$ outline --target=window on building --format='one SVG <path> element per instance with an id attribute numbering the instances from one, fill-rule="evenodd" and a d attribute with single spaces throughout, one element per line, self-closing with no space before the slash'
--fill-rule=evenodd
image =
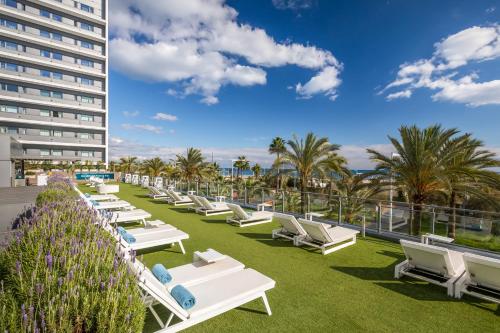
<path id="1" fill-rule="evenodd" d="M 52 149 L 52 156 L 62 156 L 62 150 L 60 150 Z"/>
<path id="2" fill-rule="evenodd" d="M 53 20 L 58 22 L 62 22 L 62 17 L 60 15 L 56 14 L 52 14 L 52 18 Z"/>
<path id="3" fill-rule="evenodd" d="M 94 156 L 94 152 L 92 151 L 81 151 L 81 156 L 84 157 L 92 157 Z"/>
<path id="4" fill-rule="evenodd" d="M 56 111 L 52 111 L 52 116 L 55 118 L 62 118 L 62 112 Z"/>
<path id="5" fill-rule="evenodd" d="M 91 43 L 86 41 L 80 41 L 80 43 L 81 47 L 89 49 L 93 49 L 94 47 L 95 46 Z"/>
<path id="6" fill-rule="evenodd" d="M 3 126 L 0 126 L 0 134 L 6 134 L 7 132 L 7 127 Z"/>
<path id="7" fill-rule="evenodd" d="M 18 129 L 14 127 L 8 127 L 7 129 L 7 133 L 13 135 L 19 134 L 18 133 Z"/>
<path id="8" fill-rule="evenodd" d="M 61 99 L 63 98 L 63 93 L 58 91 L 53 91 L 52 93 L 52 97 L 54 98 Z"/>
<path id="9" fill-rule="evenodd" d="M 80 9 L 83 11 L 90 13 L 94 13 L 94 8 L 88 5 L 81 3 L 80 5 Z"/>
<path id="10" fill-rule="evenodd" d="M 94 81 L 93 80 L 88 78 L 82 77 L 81 80 L 81 84 L 84 85 L 88 85 L 92 86 L 94 85 Z"/>
<path id="11" fill-rule="evenodd" d="M 84 121 L 93 122 L 94 120 L 93 121 L 93 116 L 89 115 L 85 115 L 84 114 L 80 115 L 80 120 Z"/>
<path id="12" fill-rule="evenodd" d="M 50 156 L 50 151 L 47 149 L 40 149 L 40 156 Z"/>
<path id="13" fill-rule="evenodd" d="M 86 103 L 93 104 L 94 103 L 94 99 L 93 97 L 85 96 L 81 96 L 81 101 L 82 103 Z"/>
<path id="14" fill-rule="evenodd" d="M 94 67 L 94 62 L 90 60 L 85 59 L 81 59 L 81 65 L 83 66 L 90 67 Z"/>
<path id="15" fill-rule="evenodd" d="M 94 26 L 90 24 L 83 22 L 81 22 L 80 25 L 81 29 L 89 31 L 94 31 Z"/>
<path id="16" fill-rule="evenodd" d="M 25 128 L 18 128 L 18 134 L 21 135 L 26 135 L 27 129 Z"/>
<path id="17" fill-rule="evenodd" d="M 62 80 L 63 78 L 63 74 L 59 72 L 52 72 L 52 78 L 58 80 Z"/>
<path id="18" fill-rule="evenodd" d="M 0 25 L 4 26 L 10 29 L 14 29 L 17 30 L 18 26 L 16 22 L 4 19 L 0 19 Z"/>
<path id="19" fill-rule="evenodd" d="M 46 70 L 40 70 L 40 76 L 50 78 L 51 75 L 50 71 Z"/>
<path id="20" fill-rule="evenodd" d="M 80 133 L 80 138 L 83 139 L 89 139 L 90 137 L 89 133 Z"/>
<path id="21" fill-rule="evenodd" d="M 53 136 L 56 137 L 62 137 L 62 131 L 54 130 L 53 132 Z"/>
<path id="22" fill-rule="evenodd" d="M 40 90 L 40 95 L 44 97 L 50 97 L 51 93 L 50 95 L 50 91 L 46 90 Z"/>
<path id="23" fill-rule="evenodd" d="M 56 60 L 63 60 L 63 57 L 61 53 L 59 53 L 53 52 L 52 54 L 52 58 Z"/>
<path id="24" fill-rule="evenodd" d="M 0 111 L 10 113 L 20 113 L 18 107 L 14 106 L 7 106 L 4 105 L 0 106 Z"/>
<path id="25" fill-rule="evenodd" d="M 47 18 L 51 18 L 49 17 L 51 16 L 49 11 L 42 9 L 40 9 L 40 16 Z"/>
<path id="26" fill-rule="evenodd" d="M 46 38 L 50 38 L 50 32 L 49 32 L 45 30 L 40 30 L 40 36 Z"/>
<path id="27" fill-rule="evenodd" d="M 58 41 L 62 41 L 63 39 L 62 35 L 58 33 L 52 33 L 51 36 L 52 34 L 52 39 Z"/>
<path id="28" fill-rule="evenodd" d="M 11 71 L 18 71 L 18 65 L 16 64 L 4 62 L 1 62 L 1 68 L 4 69 Z"/>
<path id="29" fill-rule="evenodd" d="M 50 113 L 51 114 L 49 110 L 40 110 L 40 116 L 46 117 L 50 117 Z"/>
<path id="30" fill-rule="evenodd" d="M 5 5 L 15 8 L 17 8 L 17 1 L 13 0 L 6 0 L 4 1 Z"/>
<path id="31" fill-rule="evenodd" d="M 50 136 L 50 130 L 42 129 L 40 129 L 40 136 Z"/>
<path id="32" fill-rule="evenodd" d="M 0 44 L 0 46 L 9 49 L 18 51 L 18 44 L 13 42 L 7 41 L 1 41 Z"/>
<path id="33" fill-rule="evenodd" d="M 11 84 L 7 84 L 3 83 L 1 84 L 2 90 L 3 90 L 11 92 L 17 92 L 19 91 L 19 87 L 17 85 Z"/>
<path id="34" fill-rule="evenodd" d="M 50 51 L 46 50 L 40 50 L 40 56 L 48 58 L 50 58 L 51 54 Z"/>

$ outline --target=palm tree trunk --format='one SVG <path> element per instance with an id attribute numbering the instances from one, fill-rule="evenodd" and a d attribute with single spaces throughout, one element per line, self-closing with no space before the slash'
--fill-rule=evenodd
<path id="1" fill-rule="evenodd" d="M 418 198 L 417 198 L 412 202 L 414 203 L 413 208 L 414 216 L 412 220 L 411 221 L 411 235 L 417 236 L 420 234 L 421 224 L 422 210 L 422 206 L 421 206 L 423 202 Z"/>
<path id="2" fill-rule="evenodd" d="M 306 180 L 303 178 L 301 178 L 300 183 L 301 201 L 301 213 L 304 214 L 305 212 L 305 208 L 306 192 L 305 194 L 306 186 Z"/>
<path id="3" fill-rule="evenodd" d="M 450 197 L 449 207 L 451 208 L 452 212 L 451 217 L 451 221 L 449 221 L 448 237 L 453 238 L 455 238 L 456 234 L 456 217 L 457 219 L 456 212 L 456 193 L 452 190 Z"/>
<path id="4" fill-rule="evenodd" d="M 277 176 L 276 187 L 276 191 L 278 192 L 280 188 L 280 165 L 278 164 Z M 279 163 L 279 153 L 277 153 L 277 159 Z"/>

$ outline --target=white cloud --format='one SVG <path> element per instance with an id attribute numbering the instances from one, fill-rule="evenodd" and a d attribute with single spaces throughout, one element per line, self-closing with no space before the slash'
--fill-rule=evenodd
<path id="1" fill-rule="evenodd" d="M 489 14 L 495 12 L 496 8 L 496 7 L 493 6 L 488 8 L 484 11 Z"/>
<path id="2" fill-rule="evenodd" d="M 173 122 L 178 120 L 178 117 L 174 115 L 163 113 L 156 113 L 153 119 L 158 120 L 168 121 Z"/>
<path id="3" fill-rule="evenodd" d="M 313 95 L 321 93 L 328 97 L 332 100 L 335 100 L 337 96 L 336 89 L 341 83 L 341 81 L 338 76 L 339 74 L 339 69 L 333 66 L 329 66 L 324 68 L 315 76 L 303 85 L 299 82 L 296 86 L 296 91 L 299 96 L 306 99 L 311 98 Z"/>
<path id="4" fill-rule="evenodd" d="M 249 86 L 266 84 L 266 73 L 264 68 L 291 65 L 318 71 L 317 77 L 326 70 L 336 77 L 337 87 L 340 82 L 339 76 L 342 66 L 330 51 L 307 45 L 288 42 L 277 42 L 262 29 L 239 23 L 236 10 L 225 4 L 223 0 L 192 0 L 178 1 L 174 0 L 154 1 L 123 0 L 110 2 L 110 30 L 111 34 L 110 49 L 111 64 L 116 69 L 134 78 L 148 81 L 178 83 L 179 89 L 169 88 L 166 93 L 180 98 L 194 94 L 201 95 L 201 102 L 208 104 L 218 103 L 217 93 L 225 85 Z M 335 95 L 335 86 L 323 90 L 310 90 L 309 96 L 318 93 L 327 93 L 330 97 Z"/>
<path id="5" fill-rule="evenodd" d="M 412 63 L 406 63 L 401 65 L 395 80 L 387 85 L 380 93 L 384 93 L 388 90 L 395 88 L 404 89 L 387 94 L 386 99 L 391 100 L 398 98 L 410 98 L 414 89 L 425 88 L 436 91 L 431 97 L 436 101 L 446 101 L 465 104 L 474 107 L 483 105 L 500 104 L 500 80 L 477 82 L 479 76 L 475 71 L 464 75 L 460 73 L 464 66 L 480 62 L 496 60 L 500 57 L 500 29 L 498 25 L 486 27 L 475 26 L 451 35 L 434 45 L 435 51 L 431 58 L 418 60 Z"/>
<path id="6" fill-rule="evenodd" d="M 273 5 L 278 9 L 283 10 L 289 9 L 293 10 L 308 9 L 312 7 L 315 1 L 311 0 L 272 0 Z"/>
<path id="7" fill-rule="evenodd" d="M 126 130 L 141 130 L 151 132 L 157 134 L 161 134 L 162 132 L 162 127 L 145 124 L 133 124 L 125 123 L 121 125 L 122 128 Z"/>
<path id="8" fill-rule="evenodd" d="M 125 117 L 135 117 L 139 115 L 140 114 L 139 111 L 124 111 L 123 114 Z"/>
<path id="9" fill-rule="evenodd" d="M 121 138 L 117 137 L 110 137 L 110 142 L 116 144 L 120 144 L 124 142 L 125 141 Z"/>

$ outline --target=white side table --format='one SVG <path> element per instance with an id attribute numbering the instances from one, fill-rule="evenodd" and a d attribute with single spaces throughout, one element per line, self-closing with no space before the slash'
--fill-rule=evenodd
<path id="1" fill-rule="evenodd" d="M 325 216 L 326 215 L 322 213 L 312 212 L 307 212 L 309 213 L 305 213 L 305 219 L 308 220 L 313 221 L 313 217 L 317 217 L 320 218 Z"/>
<path id="2" fill-rule="evenodd" d="M 195 195 L 196 193 L 196 191 L 192 190 L 186 192 L 188 193 L 186 194 L 191 195 Z"/>
<path id="3" fill-rule="evenodd" d="M 454 239 L 452 238 L 447 237 L 433 234 L 427 233 L 421 236 L 421 242 L 425 244 L 429 244 L 429 240 L 431 240 L 433 242 L 450 243 L 454 242 Z"/>
<path id="4" fill-rule="evenodd" d="M 257 210 L 260 211 L 265 211 L 265 208 L 268 207 L 272 207 L 272 204 L 266 203 L 262 203 L 257 205 Z"/>
<path id="5" fill-rule="evenodd" d="M 216 203 L 217 202 L 225 202 L 225 196 L 215 196 Z"/>

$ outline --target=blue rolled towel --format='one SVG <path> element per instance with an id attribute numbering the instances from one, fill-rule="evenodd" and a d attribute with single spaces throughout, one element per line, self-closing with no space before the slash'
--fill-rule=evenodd
<path id="1" fill-rule="evenodd" d="M 123 237 L 126 233 L 127 235 L 127 233 L 126 229 L 120 226 L 118 227 L 117 228 L 117 232 Z"/>
<path id="2" fill-rule="evenodd" d="M 93 205 L 97 206 L 100 204 L 98 202 L 94 200 L 90 200 Z"/>
<path id="3" fill-rule="evenodd" d="M 83 194 L 85 195 L 85 197 L 89 198 L 90 196 L 90 194 L 88 193 Z"/>
<path id="4" fill-rule="evenodd" d="M 187 310 L 193 307 L 196 303 L 195 297 L 184 287 L 181 285 L 177 285 L 172 289 L 171 293 L 172 297 L 176 300 L 183 309 Z"/>
<path id="5" fill-rule="evenodd" d="M 169 283 L 172 279 L 171 275 L 170 274 L 166 268 L 161 264 L 155 264 L 152 269 L 152 272 L 155 277 L 162 283 L 164 284 Z"/>
<path id="6" fill-rule="evenodd" d="M 126 232 L 122 235 L 122 238 L 128 243 L 134 243 L 136 240 L 134 236 Z"/>

